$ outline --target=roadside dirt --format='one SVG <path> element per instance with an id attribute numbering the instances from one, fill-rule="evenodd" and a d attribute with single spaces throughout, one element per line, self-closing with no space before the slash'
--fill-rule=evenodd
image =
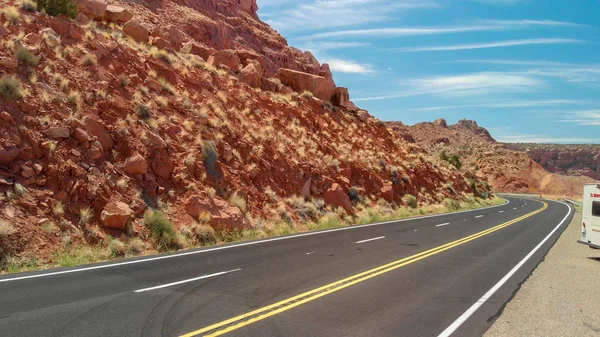
<path id="1" fill-rule="evenodd" d="M 536 336 L 600 336 L 600 292 L 596 289 L 600 278 L 600 251 L 592 250 L 587 247 L 576 242 L 580 234 L 581 213 L 577 211 L 572 221 L 542 262 L 523 285 L 517 294 L 508 304 L 502 314 L 483 337 Z"/>

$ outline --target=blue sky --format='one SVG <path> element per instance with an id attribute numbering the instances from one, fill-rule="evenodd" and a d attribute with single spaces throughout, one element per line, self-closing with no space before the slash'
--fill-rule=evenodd
<path id="1" fill-rule="evenodd" d="M 592 0 L 300 0 L 258 0 L 260 17 L 287 38 L 290 46 L 312 51 L 321 63 L 330 63 L 337 85 L 349 87 L 352 101 L 382 120 L 399 120 L 409 125 L 442 117 L 453 123 L 462 118 L 474 119 L 489 130 L 500 141 L 519 142 L 600 143 L 600 2 Z"/>

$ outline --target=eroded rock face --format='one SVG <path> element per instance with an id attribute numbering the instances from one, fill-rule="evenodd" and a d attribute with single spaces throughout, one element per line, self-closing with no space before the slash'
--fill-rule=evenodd
<path id="1" fill-rule="evenodd" d="M 355 210 L 351 203 L 349 196 L 346 194 L 339 184 L 335 183 L 328 189 L 323 194 L 324 200 L 326 204 L 336 207 L 342 207 L 347 213 L 352 215 L 355 214 Z"/>
<path id="2" fill-rule="evenodd" d="M 242 69 L 238 75 L 239 80 L 253 87 L 260 87 L 262 82 L 261 83 L 262 77 L 262 68 L 258 62 L 253 62 L 255 63 L 250 63 Z"/>
<path id="3" fill-rule="evenodd" d="M 235 50 L 222 50 L 210 55 L 207 61 L 212 66 L 224 65 L 236 73 L 238 71 L 241 65 L 240 59 L 238 55 Z"/>
<path id="4" fill-rule="evenodd" d="M 122 23 L 127 22 L 132 19 L 133 19 L 133 15 L 131 12 L 124 8 L 119 6 L 109 5 L 106 7 L 105 18 L 107 21 L 116 22 L 120 22 Z"/>
<path id="5" fill-rule="evenodd" d="M 336 87 L 333 93 L 333 95 L 331 99 L 331 102 L 333 105 L 347 108 L 349 105 L 349 96 L 348 89 L 343 87 Z"/>
<path id="6" fill-rule="evenodd" d="M 313 93 L 315 97 L 319 98 L 319 99 L 328 101 L 331 99 L 334 89 L 325 77 L 288 69 L 280 68 L 274 76 L 279 79 L 281 83 L 289 87 L 293 90 L 300 93 L 304 91 L 309 91 Z"/>
<path id="7" fill-rule="evenodd" d="M 101 220 L 103 225 L 108 228 L 120 230 L 124 230 L 134 211 L 126 204 L 122 202 L 118 201 L 110 201 L 104 208 L 101 214 Z"/>

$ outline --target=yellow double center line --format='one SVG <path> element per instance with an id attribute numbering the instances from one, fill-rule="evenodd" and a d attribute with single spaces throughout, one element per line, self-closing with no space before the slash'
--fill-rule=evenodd
<path id="1" fill-rule="evenodd" d="M 249 312 L 183 335 L 180 337 L 188 337 L 201 335 L 210 336 L 219 336 L 283 312 L 332 293 L 407 265 L 437 254 L 494 232 L 530 217 L 543 211 L 548 207 L 548 203 L 542 202 L 544 206 L 535 211 L 488 229 L 440 246 L 381 266 L 349 277 L 300 294 L 281 301 Z"/>

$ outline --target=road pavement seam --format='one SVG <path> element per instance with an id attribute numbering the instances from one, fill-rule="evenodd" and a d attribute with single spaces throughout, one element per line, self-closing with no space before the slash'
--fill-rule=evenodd
<path id="1" fill-rule="evenodd" d="M 505 283 L 537 252 L 542 245 L 548 241 L 553 234 L 559 229 L 568 218 L 572 212 L 572 208 L 565 203 L 559 202 L 560 203 L 567 206 L 569 210 L 567 214 L 555 228 L 514 267 L 490 289 L 460 316 L 449 326 L 444 331 L 437 336 L 439 337 L 449 337 L 470 317 Z"/>
<path id="2" fill-rule="evenodd" d="M 545 210 L 549 205 L 542 201 L 543 206 L 537 210 L 491 228 L 448 243 L 428 250 L 369 270 L 300 294 L 278 302 L 194 331 L 180 336 L 183 337 L 189 337 L 201 335 L 208 336 L 219 336 L 275 315 L 340 290 L 410 264 L 479 238 L 535 215 Z"/>

